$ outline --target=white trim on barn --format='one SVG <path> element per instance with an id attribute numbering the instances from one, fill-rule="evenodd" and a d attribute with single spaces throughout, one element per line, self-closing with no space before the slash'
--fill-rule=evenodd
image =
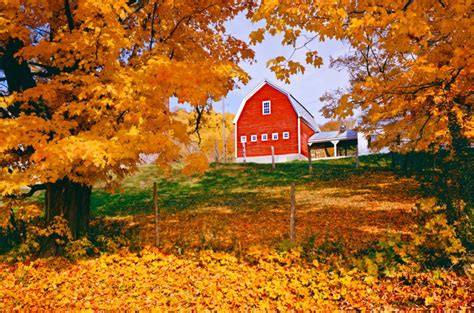
<path id="1" fill-rule="evenodd" d="M 298 153 L 301 154 L 301 120 L 302 119 L 298 118 Z"/>
<path id="2" fill-rule="evenodd" d="M 235 147 L 234 148 L 235 156 L 236 160 L 238 156 L 237 152 L 238 154 L 237 144 L 238 146 L 237 139 L 237 123 L 234 123 L 234 145 Z"/>
<path id="3" fill-rule="evenodd" d="M 295 153 L 293 154 L 275 155 L 275 162 L 278 163 L 287 162 L 297 160 L 306 160 L 307 158 L 303 155 L 298 153 L 298 154 Z M 272 163 L 272 156 L 270 155 L 268 156 L 246 157 L 246 158 L 245 162 L 250 163 L 258 163 L 265 164 Z M 244 158 L 240 157 L 236 158 L 236 163 L 242 163 L 244 162 Z"/>

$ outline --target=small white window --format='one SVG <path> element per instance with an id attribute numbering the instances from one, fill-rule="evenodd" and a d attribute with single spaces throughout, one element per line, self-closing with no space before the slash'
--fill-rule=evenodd
<path id="1" fill-rule="evenodd" d="M 247 141 L 247 136 L 241 136 L 241 143 L 246 143 Z"/>
<path id="2" fill-rule="evenodd" d="M 257 142 L 257 135 L 251 135 L 251 142 Z"/>
<path id="3" fill-rule="evenodd" d="M 263 141 L 267 141 L 268 139 L 268 135 L 266 134 L 261 134 L 261 140 Z"/>
<path id="4" fill-rule="evenodd" d="M 283 139 L 289 139 L 290 135 L 289 137 L 289 132 L 283 132 Z"/>
<path id="5" fill-rule="evenodd" d="M 278 140 L 278 133 L 273 133 L 272 136 L 272 140 Z"/>
<path id="6" fill-rule="evenodd" d="M 263 101 L 262 104 L 262 113 L 263 115 L 267 115 L 271 114 L 271 103 L 268 99 L 267 101 Z"/>

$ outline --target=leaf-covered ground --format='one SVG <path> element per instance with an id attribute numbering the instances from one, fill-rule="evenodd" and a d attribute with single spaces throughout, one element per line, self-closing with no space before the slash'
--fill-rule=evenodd
<path id="1" fill-rule="evenodd" d="M 156 251 L 143 251 L 140 255 L 128 253 L 104 255 L 96 259 L 82 260 L 72 264 L 60 259 L 40 260 L 30 263 L 20 263 L 12 266 L 2 265 L 0 269 L 1 288 L 0 293 L 0 309 L 71 309 L 75 308 L 106 309 L 135 309 L 208 310 L 229 311 L 278 309 L 279 311 L 348 308 L 371 309 L 410 308 L 468 308 L 470 299 L 468 280 L 451 272 L 443 271 L 419 274 L 401 274 L 381 281 L 370 279 L 363 273 L 355 270 L 349 271 L 335 270 L 317 262 L 302 264 L 298 250 L 283 255 L 259 250 L 254 256 L 253 263 L 243 262 L 230 254 L 205 251 L 188 258 L 166 255 Z"/>
<path id="2" fill-rule="evenodd" d="M 428 308 L 433 309 L 468 309 L 473 300 L 469 278 L 444 269 L 420 271 L 406 266 L 377 275 L 377 263 L 367 263 L 369 268 L 349 266 L 350 260 L 373 248 L 376 242 L 395 234 L 409 236 L 412 223 L 411 208 L 421 196 L 416 183 L 409 179 L 398 179 L 388 171 L 382 158 L 378 163 L 371 160 L 356 171 L 350 159 L 317 163 L 313 174 L 308 174 L 305 163 L 280 164 L 275 171 L 267 165 L 215 165 L 202 177 L 187 178 L 179 175 L 166 179 L 160 178 L 154 167 L 143 167 L 140 172 L 124 181 L 120 193 L 110 194 L 99 188 L 93 194 L 94 215 L 111 219 L 125 219 L 140 224 L 140 245 L 145 246 L 154 243 L 154 227 L 151 206 L 151 188 L 153 181 L 158 181 L 161 213 L 159 249 L 147 248 L 138 253 L 122 252 L 71 262 L 61 258 L 54 258 L 0 265 L 0 309 L 25 308 L 52 308 L 133 309 L 156 308 L 171 310 L 215 310 L 222 311 L 261 310 L 360 309 Z M 298 249 L 288 242 L 289 214 L 289 183 L 297 181 L 297 233 Z"/>

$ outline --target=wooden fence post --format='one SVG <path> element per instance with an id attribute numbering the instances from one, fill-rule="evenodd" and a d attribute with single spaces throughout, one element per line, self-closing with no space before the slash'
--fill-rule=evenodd
<path id="1" fill-rule="evenodd" d="M 290 192 L 291 196 L 291 200 L 290 219 L 290 240 L 291 242 L 295 242 L 295 236 L 296 238 L 295 229 L 295 184 L 293 181 L 291 184 L 291 188 Z"/>
<path id="2" fill-rule="evenodd" d="M 271 146 L 272 160 L 272 169 L 275 169 L 275 155 L 274 146 Z"/>
<path id="3" fill-rule="evenodd" d="M 308 156 L 309 170 L 310 174 L 312 171 L 312 160 L 311 149 L 311 145 L 308 145 Z"/>
<path id="4" fill-rule="evenodd" d="M 159 245 L 159 214 L 157 202 L 157 184 L 155 181 L 153 184 L 153 202 L 155 217 L 155 246 L 158 247 Z"/>
<path id="5" fill-rule="evenodd" d="M 217 140 L 215 140 L 215 146 L 214 144 L 215 154 L 215 162 L 218 163 L 219 163 L 219 153 L 218 149 Z"/>

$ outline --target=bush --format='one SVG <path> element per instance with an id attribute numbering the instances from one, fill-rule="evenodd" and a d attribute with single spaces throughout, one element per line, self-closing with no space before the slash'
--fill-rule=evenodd
<path id="1" fill-rule="evenodd" d="M 467 253 L 460 236 L 463 235 L 458 230 L 467 228 L 463 224 L 470 221 L 462 219 L 455 221 L 452 225 L 448 222 L 446 206 L 442 206 L 436 205 L 434 201 L 425 201 L 418 204 L 415 208 L 415 216 L 417 221 L 417 225 L 410 248 L 410 254 L 420 262 L 426 266 L 430 267 L 439 266 L 451 266 L 460 264 L 465 260 Z"/>
<path id="2" fill-rule="evenodd" d="M 372 248 L 360 251 L 356 256 L 356 262 L 357 266 L 372 275 L 377 276 L 381 274 L 391 276 L 399 271 L 401 267 L 406 269 L 417 270 L 421 268 L 451 267 L 455 266 L 460 268 L 467 259 L 467 253 L 468 249 L 464 246 L 454 225 L 450 225 L 446 216 L 446 207 L 436 205 L 433 200 L 426 200 L 417 204 L 414 210 L 416 222 L 414 227 L 412 236 L 407 240 L 403 240 L 400 235 L 393 236 L 380 242 Z"/>
<path id="3" fill-rule="evenodd" d="M 92 220 L 87 235 L 74 241 L 66 220 L 62 216 L 57 216 L 48 224 L 37 214 L 31 214 L 31 208 L 27 206 L 10 212 L 10 216 L 2 216 L 0 227 L 0 241 L 1 245 L 0 252 L 9 261 L 15 261 L 38 257 L 61 256 L 74 260 L 85 257 L 97 255 L 103 252 L 113 252 L 125 247 L 136 251 L 141 248 L 138 241 L 138 225 L 130 222 L 126 219 L 109 219 L 103 218 Z"/>

